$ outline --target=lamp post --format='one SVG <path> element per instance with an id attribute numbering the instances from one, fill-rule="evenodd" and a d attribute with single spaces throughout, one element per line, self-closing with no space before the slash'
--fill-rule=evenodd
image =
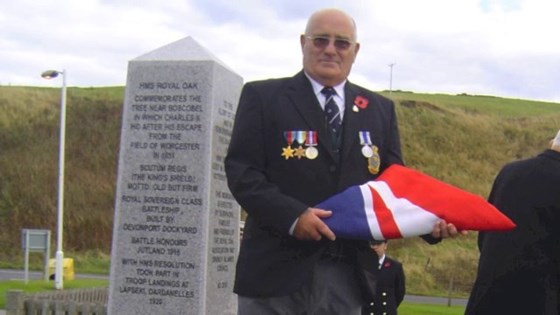
<path id="1" fill-rule="evenodd" d="M 58 182 L 57 218 L 57 244 L 55 272 L 55 289 L 63 289 L 63 248 L 62 244 L 63 236 L 63 216 L 64 194 L 64 166 L 65 144 L 66 106 L 66 70 L 59 71 L 55 70 L 47 70 L 40 75 L 44 78 L 49 79 L 57 77 L 59 74 L 62 75 L 62 80 L 60 118 L 60 128 L 59 151 Z"/>
<path id="2" fill-rule="evenodd" d="M 390 68 L 390 86 L 389 91 L 391 95 L 392 93 L 392 78 L 393 70 L 393 66 L 397 64 L 396 63 L 392 63 L 388 65 Z"/>

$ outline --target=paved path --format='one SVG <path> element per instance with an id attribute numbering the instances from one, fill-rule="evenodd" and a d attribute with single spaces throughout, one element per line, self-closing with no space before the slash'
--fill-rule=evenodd
<path id="1" fill-rule="evenodd" d="M 24 270 L 4 269 L 0 269 L 0 281 L 13 280 L 24 280 L 25 275 Z M 85 274 L 76 274 L 75 277 L 78 278 L 88 278 L 103 279 L 107 279 L 108 277 L 107 275 Z M 38 271 L 28 271 L 28 280 L 34 280 L 43 279 L 43 273 Z"/>

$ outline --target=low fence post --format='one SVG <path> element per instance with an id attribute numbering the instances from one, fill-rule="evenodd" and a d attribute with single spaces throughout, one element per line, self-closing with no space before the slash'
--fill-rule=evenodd
<path id="1" fill-rule="evenodd" d="M 23 315 L 27 314 L 42 315 L 75 315 L 79 313 L 82 315 L 107 315 L 107 310 L 108 288 L 94 288 L 92 289 L 84 289 L 46 292 L 32 293 L 26 293 L 21 290 L 10 290 L 6 292 L 6 315 Z"/>
<path id="2" fill-rule="evenodd" d="M 451 307 L 452 301 L 452 293 L 454 289 L 454 278 L 452 273 L 449 280 L 448 301 L 447 306 L 450 307 Z"/>
<path id="3" fill-rule="evenodd" d="M 24 295 L 22 290 L 8 290 L 6 294 L 6 305 L 5 303 L 6 311 L 6 315 L 24 315 Z"/>

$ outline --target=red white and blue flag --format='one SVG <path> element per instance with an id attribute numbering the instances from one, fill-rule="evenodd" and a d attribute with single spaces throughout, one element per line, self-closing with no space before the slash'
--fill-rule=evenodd
<path id="1" fill-rule="evenodd" d="M 510 219 L 480 196 L 470 193 L 448 184 L 415 170 L 396 164 L 386 169 L 377 179 L 358 186 L 353 186 L 317 205 L 317 208 L 333 211 L 332 216 L 324 220 L 337 237 L 343 238 L 369 240 L 393 239 L 430 234 L 436 222 L 441 219 L 453 224 L 460 230 L 494 231 L 511 230 L 516 226 Z"/>

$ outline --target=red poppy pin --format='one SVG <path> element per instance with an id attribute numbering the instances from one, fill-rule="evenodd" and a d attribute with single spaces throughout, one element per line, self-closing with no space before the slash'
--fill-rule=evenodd
<path id="1" fill-rule="evenodd" d="M 357 112 L 361 109 L 366 109 L 369 103 L 368 99 L 367 99 L 364 97 L 360 96 L 356 96 L 355 100 L 354 101 L 353 111 L 356 112 Z"/>
<path id="2" fill-rule="evenodd" d="M 390 262 L 385 262 L 384 265 L 385 268 L 391 267 L 389 266 L 391 265 Z"/>

